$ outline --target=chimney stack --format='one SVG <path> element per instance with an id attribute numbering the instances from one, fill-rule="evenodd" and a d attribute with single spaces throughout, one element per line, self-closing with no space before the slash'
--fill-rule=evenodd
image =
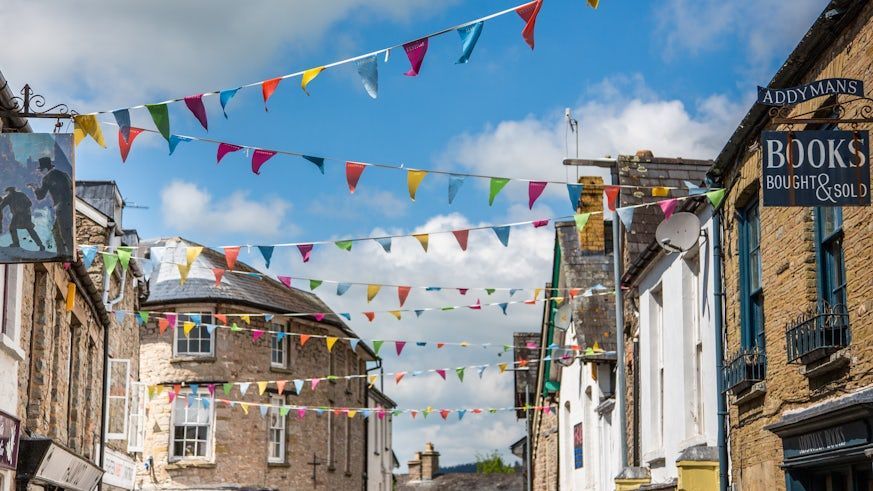
<path id="1" fill-rule="evenodd" d="M 427 442 L 424 451 L 420 453 L 421 471 L 421 480 L 425 480 L 428 481 L 433 479 L 439 470 L 439 458 L 440 454 L 434 450 L 434 446 L 431 442 Z"/>

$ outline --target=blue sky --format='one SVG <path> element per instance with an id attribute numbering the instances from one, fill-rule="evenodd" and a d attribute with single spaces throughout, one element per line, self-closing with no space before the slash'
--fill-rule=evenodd
<path id="1" fill-rule="evenodd" d="M 752 102 L 756 84 L 765 85 L 825 4 L 822 0 L 735 2 L 676 0 L 653 2 L 604 0 L 596 12 L 580 0 L 547 0 L 537 23 L 535 52 L 521 38 L 522 21 L 513 14 L 488 22 L 468 65 L 455 65 L 461 44 L 455 32 L 432 40 L 419 78 L 404 77 L 409 65 L 402 51 L 394 51 L 387 65 L 380 60 L 379 99 L 367 98 L 352 65 L 324 71 L 311 85 L 308 98 L 294 79 L 282 82 L 265 113 L 258 88 L 241 91 L 231 103 L 226 121 L 215 97 L 205 99 L 210 123 L 209 138 L 361 161 L 397 162 L 412 166 L 527 178 L 566 179 L 563 108 L 570 107 L 582 126 L 580 154 L 590 158 L 651 148 L 656 155 L 713 158 Z M 234 2 L 146 2 L 111 6 L 96 0 L 46 9 L 23 0 L 14 0 L 1 7 L 0 26 L 13 39 L 31 39 L 4 57 L 3 73 L 16 88 L 28 82 L 51 103 L 68 102 L 81 113 L 130 106 L 258 81 L 384 47 L 515 5 L 504 0 L 429 2 L 425 0 L 259 2 L 255 8 Z M 303 160 L 277 155 L 254 177 L 243 154 L 230 155 L 216 167 L 214 144 L 183 143 L 172 158 L 158 135 L 142 134 L 122 166 L 111 127 L 106 128 L 108 151 L 86 141 L 77 152 L 77 178 L 116 180 L 127 200 L 150 208 L 126 210 L 124 226 L 137 228 L 143 237 L 178 235 L 210 245 L 303 241 L 454 228 L 570 214 L 565 192 L 553 186 L 529 212 L 524 185 L 512 182 L 489 208 L 486 183 L 469 178 L 453 205 L 447 205 L 445 177 L 428 175 L 414 203 L 407 198 L 405 172 L 366 169 L 355 195 L 348 194 L 342 164 L 328 161 L 325 177 Z M 471 237 L 470 252 L 461 255 L 452 238 L 434 238 L 426 256 L 412 239 L 398 240 L 390 257 L 373 244 L 360 244 L 350 254 L 331 249 L 316 250 L 311 262 L 303 265 L 295 251 L 276 252 L 272 273 L 351 281 L 535 288 L 543 284 L 550 268 L 553 230 L 514 230 L 506 249 L 489 233 Z M 537 330 L 540 308 L 518 307 L 505 317 L 497 311 L 436 313 L 415 321 L 352 322 L 362 337 L 507 343 L 513 331 Z M 466 418 L 462 423 L 396 421 L 395 452 L 403 463 L 428 440 L 434 441 L 446 465 L 465 462 L 494 448 L 503 451 L 524 432 L 512 415 Z M 482 381 L 470 376 L 465 383 L 408 378 L 399 386 L 386 382 L 386 392 L 404 407 L 510 406 L 512 378 L 488 372 Z M 406 350 L 402 358 L 386 355 L 387 370 L 449 367 L 497 360 L 492 351 Z M 355 311 L 395 307 L 393 293 L 384 292 L 368 307 L 360 289 L 337 298 L 324 286 L 318 293 L 335 309 Z M 487 297 L 480 291 L 461 297 L 453 293 L 409 296 L 408 306 L 437 306 Z M 171 106 L 172 132 L 207 137 L 183 105 Z M 28 26 L 63 27 L 68 33 L 60 43 L 33 37 Z M 134 111 L 134 124 L 152 127 L 144 110 Z M 241 258 L 262 266 L 256 256 Z"/>

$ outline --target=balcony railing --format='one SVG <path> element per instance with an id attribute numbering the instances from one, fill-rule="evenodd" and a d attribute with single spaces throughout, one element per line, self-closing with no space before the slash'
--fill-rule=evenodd
<path id="1" fill-rule="evenodd" d="M 787 357 L 789 363 L 799 363 L 806 364 L 824 357 L 847 346 L 850 341 L 849 312 L 845 305 L 836 305 L 832 306 L 822 305 L 809 312 L 802 314 L 789 324 L 786 331 Z"/>
<path id="2" fill-rule="evenodd" d="M 739 392 L 757 382 L 764 380 L 766 372 L 766 354 L 756 346 L 753 348 L 742 348 L 733 356 L 723 369 L 724 390 L 732 390 L 735 392 Z"/>

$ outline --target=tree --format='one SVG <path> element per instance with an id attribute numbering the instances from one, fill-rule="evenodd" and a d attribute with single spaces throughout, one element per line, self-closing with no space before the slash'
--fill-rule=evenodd
<path id="1" fill-rule="evenodd" d="M 493 450 L 492 452 L 484 455 L 476 454 L 476 469 L 478 474 L 505 474 L 514 473 L 515 469 L 511 466 L 506 464 L 497 450 Z"/>

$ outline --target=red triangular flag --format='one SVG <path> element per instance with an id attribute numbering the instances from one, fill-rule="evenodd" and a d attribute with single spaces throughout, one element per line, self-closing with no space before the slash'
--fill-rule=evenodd
<path id="1" fill-rule="evenodd" d="M 569 295 L 571 299 L 575 298 L 581 290 L 580 288 L 570 288 L 568 292 Z"/>
<path id="2" fill-rule="evenodd" d="M 204 129 L 208 130 L 208 124 L 206 112 L 204 105 L 202 101 L 203 94 L 200 94 L 192 96 L 188 96 L 183 99 L 187 107 L 204 128 Z"/>
<path id="3" fill-rule="evenodd" d="M 665 216 L 665 219 L 669 219 L 672 215 L 676 208 L 678 204 L 678 199 L 674 198 L 672 199 L 659 201 L 658 204 L 662 210 Z"/>
<path id="4" fill-rule="evenodd" d="M 257 149 L 253 151 L 251 163 L 252 169 L 253 174 L 260 175 L 260 169 L 265 162 L 271 158 L 276 155 L 276 151 L 260 149 Z"/>
<path id="5" fill-rule="evenodd" d="M 240 250 L 240 246 L 234 246 L 230 247 L 225 247 L 224 250 L 226 262 L 229 270 L 233 270 L 234 266 L 239 254 Z"/>
<path id="6" fill-rule="evenodd" d="M 468 240 L 469 230 L 457 230 L 452 232 L 456 238 L 462 250 L 465 251 L 467 250 L 467 244 Z"/>
<path id="7" fill-rule="evenodd" d="M 346 162 L 346 175 L 349 188 L 351 193 L 354 193 L 358 182 L 362 173 L 365 169 L 366 165 L 362 163 L 354 162 L 348 161 L 350 162 Z"/>
<path id="8" fill-rule="evenodd" d="M 405 341 L 395 341 L 395 346 L 398 357 L 401 353 L 406 343 Z"/>
<path id="9" fill-rule="evenodd" d="M 262 94 L 264 102 L 265 107 L 265 111 L 267 111 L 267 102 L 273 94 L 281 81 L 281 78 L 276 78 L 262 82 Z"/>
<path id="10" fill-rule="evenodd" d="M 476 304 L 472 305 L 469 306 L 470 309 L 475 310 L 481 310 L 481 304 L 479 299 L 478 298 Z"/>
<path id="11" fill-rule="evenodd" d="M 437 348 L 439 349 L 444 347 L 445 345 L 445 343 L 436 343 Z"/>
<path id="12" fill-rule="evenodd" d="M 405 376 L 406 372 L 396 372 L 395 375 L 395 383 L 398 384 L 402 379 Z"/>
<path id="13" fill-rule="evenodd" d="M 411 417 L 414 419 L 416 418 L 417 412 L 418 411 L 412 410 L 410 412 Z"/>
<path id="14" fill-rule="evenodd" d="M 225 155 L 229 153 L 238 151 L 242 149 L 242 147 L 237 145 L 221 142 L 218 147 L 217 154 L 217 164 L 221 162 Z"/>
<path id="15" fill-rule="evenodd" d="M 401 307 L 403 306 L 411 290 L 411 286 L 398 286 L 398 294 L 400 306 Z"/>
<path id="16" fill-rule="evenodd" d="M 222 314 L 214 314 L 215 319 L 219 321 L 222 325 L 226 325 L 227 323 L 227 319 L 226 315 Z"/>
<path id="17" fill-rule="evenodd" d="M 449 415 L 450 411 L 446 409 L 441 409 L 439 412 L 440 416 L 441 414 L 442 419 L 446 420 L 447 416 Z"/>
<path id="18" fill-rule="evenodd" d="M 162 317 L 158 319 L 159 331 L 161 335 L 165 332 L 169 325 L 169 321 L 165 318 Z"/>
<path id="19" fill-rule="evenodd" d="M 120 129 L 118 135 L 118 142 L 121 155 L 122 161 L 125 162 L 128 155 L 134 139 L 141 133 L 143 132 L 143 129 L 133 127 L 129 127 L 129 139 L 125 140 L 123 133 Z"/>
<path id="20" fill-rule="evenodd" d="M 459 293 L 462 295 L 466 295 L 469 289 L 467 288 L 458 288 Z"/>
<path id="21" fill-rule="evenodd" d="M 374 320 L 375 316 L 375 312 L 363 312 L 363 313 L 371 323 Z"/>
<path id="22" fill-rule="evenodd" d="M 541 196 L 547 186 L 547 182 L 543 181 L 530 181 L 529 184 L 529 209 L 531 209 L 536 200 Z"/>
<path id="23" fill-rule="evenodd" d="M 213 270 L 215 277 L 215 285 L 216 287 L 220 286 L 221 281 L 224 274 L 225 270 L 220 268 L 213 268 Z"/>
<path id="24" fill-rule="evenodd" d="M 534 30 L 537 17 L 542 6 L 542 0 L 537 0 L 516 9 L 516 13 L 526 22 L 522 35 L 526 43 L 534 50 Z"/>
<path id="25" fill-rule="evenodd" d="M 616 201 L 619 195 L 620 191 L 620 187 L 611 185 L 609 186 L 605 186 L 603 190 L 605 195 L 607 199 L 607 206 L 610 211 L 615 211 L 616 207 Z"/>

